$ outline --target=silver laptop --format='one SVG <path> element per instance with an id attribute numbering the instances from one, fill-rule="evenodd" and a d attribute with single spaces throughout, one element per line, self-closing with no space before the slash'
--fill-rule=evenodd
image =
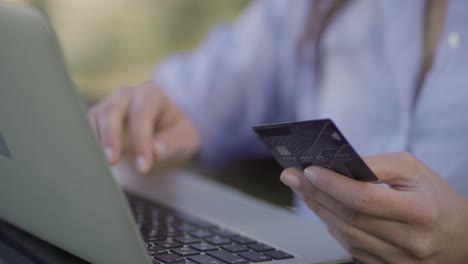
<path id="1" fill-rule="evenodd" d="M 129 164 L 124 162 L 110 170 L 86 118 L 85 109 L 73 89 L 73 85 L 64 66 L 56 38 L 46 19 L 36 10 L 0 2 L 0 218 L 91 263 L 166 263 L 237 264 L 261 262 L 282 263 L 341 263 L 352 259 L 328 234 L 324 226 L 301 218 L 284 209 L 273 206 L 243 194 L 236 190 L 183 170 L 172 170 L 145 177 L 139 176 Z"/>

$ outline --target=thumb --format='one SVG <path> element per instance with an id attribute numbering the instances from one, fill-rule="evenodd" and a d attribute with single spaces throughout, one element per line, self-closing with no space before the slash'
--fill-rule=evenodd
<path id="1" fill-rule="evenodd" d="M 189 120 L 183 119 L 172 126 L 158 132 L 154 138 L 153 142 L 153 150 L 155 154 L 155 158 L 157 161 L 178 160 L 189 159 L 194 153 L 198 151 L 200 144 L 200 138 L 198 130 L 195 127 Z"/>
<path id="2" fill-rule="evenodd" d="M 418 175 L 424 172 L 425 168 L 421 168 L 421 163 L 414 156 L 407 152 L 398 152 L 396 153 L 392 153 L 372 156 L 368 156 L 363 158 L 365 162 L 376 175 L 379 179 L 377 183 L 384 183 L 394 187 L 401 187 L 411 185 L 417 180 Z"/>

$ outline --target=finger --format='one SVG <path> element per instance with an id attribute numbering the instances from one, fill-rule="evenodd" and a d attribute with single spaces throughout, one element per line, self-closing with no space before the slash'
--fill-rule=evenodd
<path id="1" fill-rule="evenodd" d="M 108 146 L 106 151 L 106 147 L 103 146 L 99 131 L 97 124 L 97 115 L 96 110 L 97 112 L 97 108 L 96 106 L 89 110 L 88 113 L 88 118 L 92 129 L 96 137 L 101 145 L 102 149 L 104 152 L 105 157 L 109 163 L 113 164 L 115 162 L 113 153 L 114 151 L 109 148 Z"/>
<path id="2" fill-rule="evenodd" d="M 378 182 L 387 184 L 396 189 L 402 190 L 406 190 L 414 188 L 420 177 L 427 175 L 433 175 L 432 171 L 421 162 L 417 160 L 414 156 L 407 152 L 398 152 L 392 153 L 365 157 L 364 160 L 371 170 L 376 174 L 379 179 Z"/>
<path id="3" fill-rule="evenodd" d="M 306 201 L 307 204 L 327 226 L 331 235 L 336 238 L 339 243 L 354 257 L 367 263 L 390 263 L 389 256 L 393 258 L 398 259 L 404 256 L 402 251 L 397 247 L 349 224 L 339 217 L 326 207 L 314 201 Z M 373 262 L 367 262 L 371 260 Z"/>
<path id="4" fill-rule="evenodd" d="M 347 223 L 397 247 L 400 247 L 407 244 L 408 240 L 408 236 L 416 235 L 409 227 L 408 225 L 397 221 L 394 221 L 362 214 L 346 206 L 329 195 L 320 191 L 316 191 L 313 196 L 313 200 L 321 205 L 326 207 L 336 215 Z"/>
<path id="5" fill-rule="evenodd" d="M 342 235 L 335 230 L 331 228 L 328 228 L 328 231 L 331 236 L 352 256 L 354 260 L 353 264 L 358 264 L 378 263 L 376 264 L 383 263 L 378 259 L 364 251 L 357 249 L 350 250 L 352 249 L 350 249 Z"/>
<path id="6" fill-rule="evenodd" d="M 142 173 L 148 172 L 152 166 L 153 161 L 152 144 L 153 135 L 154 133 L 155 121 L 158 117 L 161 109 L 161 101 L 156 88 L 152 84 L 145 83 L 137 89 L 130 103 L 128 115 L 128 122 L 131 142 L 135 158 L 135 163 L 138 170 Z"/>
<path id="7" fill-rule="evenodd" d="M 360 182 L 349 178 L 327 169 L 315 166 L 306 168 L 304 175 L 316 188 L 325 193 L 326 193 L 346 206 L 361 213 L 367 214 L 373 216 L 402 221 L 407 221 L 414 213 L 414 206 L 418 204 L 409 192 L 399 191 L 382 186 L 370 183 Z"/>
<path id="8" fill-rule="evenodd" d="M 169 160 L 182 160 L 190 158 L 198 149 L 200 145 L 198 131 L 189 120 L 183 120 L 178 122 L 173 126 L 157 133 L 154 139 L 154 148 L 155 158 L 158 162 Z"/>
<path id="9" fill-rule="evenodd" d="M 115 91 L 111 97 L 101 103 L 97 106 L 94 114 L 95 118 L 95 125 L 98 132 L 99 138 L 103 146 L 106 157 L 111 164 L 113 164 L 119 160 L 122 142 L 122 131 L 126 116 L 126 112 L 131 96 L 131 88 L 120 88 Z"/>
<path id="10" fill-rule="evenodd" d="M 284 170 L 283 170 L 281 174 L 280 179 L 283 183 L 289 187 L 297 190 L 301 190 L 301 187 L 304 186 L 304 179 L 303 172 L 300 170 L 296 168 L 288 168 Z"/>

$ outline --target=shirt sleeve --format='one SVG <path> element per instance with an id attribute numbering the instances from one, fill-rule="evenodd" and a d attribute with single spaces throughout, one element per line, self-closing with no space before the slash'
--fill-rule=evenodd
<path id="1" fill-rule="evenodd" d="M 267 155 L 266 150 L 253 132 L 251 126 L 257 124 L 283 121 L 291 117 L 292 111 L 281 106 L 280 74 L 278 74 L 281 39 L 285 37 L 281 23 L 284 18 L 279 16 L 273 0 L 259 0 L 252 3 L 233 25 L 220 25 L 212 31 L 198 49 L 190 53 L 173 55 L 155 69 L 153 79 L 164 91 L 167 95 L 194 123 L 200 132 L 202 145 L 200 153 L 202 160 L 213 162 L 219 162 L 241 157 Z"/>

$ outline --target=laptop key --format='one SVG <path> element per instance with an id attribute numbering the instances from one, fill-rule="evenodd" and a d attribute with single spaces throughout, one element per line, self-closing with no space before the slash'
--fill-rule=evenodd
<path id="1" fill-rule="evenodd" d="M 185 262 L 185 259 L 178 255 L 174 254 L 164 254 L 162 255 L 155 255 L 154 258 L 164 263 L 174 263 Z"/>
<path id="2" fill-rule="evenodd" d="M 171 249 L 171 251 L 177 254 L 185 257 L 187 256 L 196 255 L 200 254 L 200 251 L 194 249 L 189 247 L 183 247 L 179 248 Z"/>
<path id="3" fill-rule="evenodd" d="M 199 264 L 225 264 L 225 263 L 219 260 L 214 258 L 207 255 L 195 255 L 197 256 L 192 256 L 188 257 L 188 259 L 195 262 Z"/>
<path id="4" fill-rule="evenodd" d="M 204 251 L 217 250 L 218 248 L 219 247 L 209 244 L 205 243 L 202 243 L 198 244 L 193 244 L 189 246 L 195 249 L 200 251 Z"/>
<path id="5" fill-rule="evenodd" d="M 268 256 L 264 255 L 254 251 L 248 251 L 250 252 L 245 252 L 238 254 L 241 256 L 247 259 L 248 259 L 253 262 L 261 262 L 268 261 L 272 260 L 272 258 Z"/>
<path id="6" fill-rule="evenodd" d="M 187 244 L 200 243 L 201 241 L 200 239 L 191 237 L 192 236 L 183 236 L 179 237 L 175 237 L 174 240 L 183 244 Z"/>
<path id="7" fill-rule="evenodd" d="M 289 254 L 279 250 L 274 250 L 276 251 L 269 251 L 264 253 L 264 254 L 269 256 L 277 260 L 287 259 L 292 258 L 294 258 L 295 257 Z"/>
<path id="8" fill-rule="evenodd" d="M 173 264 L 196 264 L 195 262 L 185 259 L 183 261 L 172 263 Z M 156 259 L 152 259 L 152 264 L 162 264 L 164 263 Z"/>
<path id="9" fill-rule="evenodd" d="M 153 247 L 148 247 L 147 249 L 148 253 L 152 256 L 153 255 L 167 253 L 167 250 L 161 247 L 157 246 L 151 246 Z"/>
<path id="10" fill-rule="evenodd" d="M 156 245 L 152 242 L 145 242 L 144 244 L 146 248 L 148 248 Z"/>
<path id="11" fill-rule="evenodd" d="M 210 251 L 206 253 L 213 257 L 221 260 L 228 263 L 229 264 L 239 264 L 248 263 L 249 261 L 242 257 L 238 256 L 226 251 Z"/>
<path id="12" fill-rule="evenodd" d="M 148 237 L 143 236 L 147 242 L 153 242 L 158 241 L 167 240 L 168 237 L 163 235 L 157 235 L 153 236 L 146 236 Z"/>
<path id="13" fill-rule="evenodd" d="M 274 250 L 274 248 L 270 246 L 263 244 L 259 243 L 257 244 L 251 244 L 246 247 L 248 247 L 256 251 L 261 252 L 269 251 Z"/>
<path id="14" fill-rule="evenodd" d="M 167 241 L 156 241 L 155 244 L 166 249 L 181 247 L 183 245 L 179 243 L 174 241 L 169 241 L 165 240 Z"/>
<path id="15" fill-rule="evenodd" d="M 247 251 L 249 250 L 246 246 L 242 245 L 225 245 L 227 246 L 223 246 L 222 249 L 229 251 L 233 253 L 235 253 Z"/>
<path id="16" fill-rule="evenodd" d="M 215 235 L 211 232 L 207 230 L 198 229 L 198 230 L 193 231 L 189 232 L 190 235 L 197 238 L 206 238 L 214 236 Z"/>
<path id="17" fill-rule="evenodd" d="M 232 238 L 231 239 L 231 240 L 239 244 L 245 245 L 246 244 L 252 244 L 257 242 L 253 240 L 245 237 L 234 237 Z"/>
<path id="18" fill-rule="evenodd" d="M 213 233 L 219 236 L 224 237 L 234 237 L 239 236 L 239 235 L 235 233 L 228 230 L 222 229 L 217 229 L 219 230 L 214 230 Z"/>
<path id="19" fill-rule="evenodd" d="M 214 237 L 210 238 L 207 238 L 203 240 L 211 244 L 216 245 L 224 245 L 229 244 L 232 242 L 227 238 L 218 237 Z"/>

